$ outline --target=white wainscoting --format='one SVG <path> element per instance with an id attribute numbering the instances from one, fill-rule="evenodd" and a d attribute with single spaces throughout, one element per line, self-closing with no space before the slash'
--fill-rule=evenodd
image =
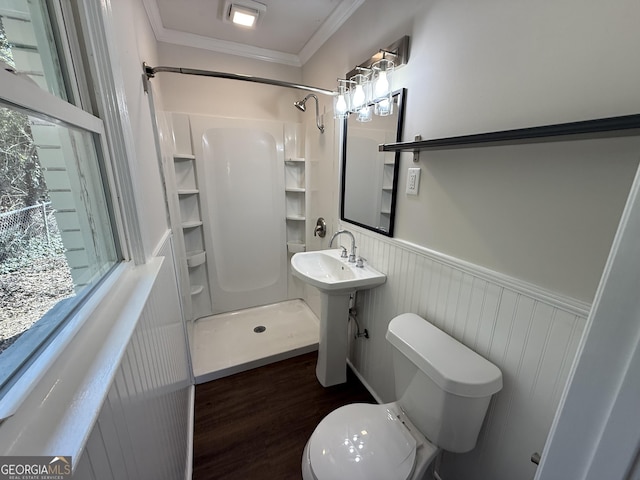
<path id="1" fill-rule="evenodd" d="M 472 452 L 459 455 L 445 454 L 440 471 L 443 480 L 508 480 L 533 478 L 535 467 L 530 461 L 531 454 L 542 450 L 583 331 L 590 306 L 552 293 L 503 275 L 399 240 L 387 239 L 350 225 L 343 225 L 356 234 L 357 251 L 375 268 L 387 274 L 387 283 L 375 289 L 358 293 L 358 317 L 361 328 L 367 328 L 371 338 L 354 340 L 351 335 L 350 362 L 383 402 L 395 400 L 391 348 L 384 338 L 388 324 L 394 316 L 404 312 L 415 312 L 496 364 L 503 372 L 504 388 L 492 401 L 478 444 Z"/>
<path id="2" fill-rule="evenodd" d="M 80 480 L 148 480 L 190 478 L 190 466 L 192 385 L 173 259 L 171 236 L 166 236 L 157 254 L 165 257 L 158 277 L 131 339 L 73 476 Z"/>

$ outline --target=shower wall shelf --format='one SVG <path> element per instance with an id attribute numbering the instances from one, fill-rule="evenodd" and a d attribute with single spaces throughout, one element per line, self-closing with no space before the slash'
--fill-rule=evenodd
<path id="1" fill-rule="evenodd" d="M 204 286 L 202 285 L 191 285 L 190 292 L 191 296 L 193 296 L 198 295 L 204 291 Z"/>
<path id="2" fill-rule="evenodd" d="M 481 145 L 502 144 L 506 142 L 518 142 L 525 143 L 540 140 L 561 137 L 612 133 L 640 129 L 640 114 L 629 115 L 574 122 L 533 127 L 500 131 L 424 140 L 419 139 L 415 141 L 389 143 L 379 145 L 379 152 L 395 152 L 414 151 L 414 161 L 419 161 L 419 152 L 425 150 L 433 150 L 447 148 L 462 148 L 473 145 Z"/>
<path id="3" fill-rule="evenodd" d="M 173 158 L 173 171 L 168 172 L 172 179 L 168 179 L 173 186 L 174 192 L 171 222 L 176 236 L 180 236 L 180 241 L 176 242 L 177 253 L 182 260 L 181 275 L 185 282 L 183 300 L 186 304 L 185 311 L 189 318 L 195 319 L 212 314 L 211 296 L 203 294 L 209 290 L 205 250 L 203 233 L 204 223 L 201 217 L 200 206 L 200 191 L 198 184 L 196 157 L 189 153 L 174 153 Z M 176 140 L 185 148 L 190 143 L 190 129 L 188 120 L 177 114 L 174 118 L 174 125 L 179 125 L 175 133 L 185 137 Z"/>
<path id="4" fill-rule="evenodd" d="M 198 220 L 199 221 L 194 221 L 196 220 L 192 221 L 182 222 L 182 228 L 185 229 L 191 229 L 199 227 L 203 225 L 203 222 Z"/>
<path id="5" fill-rule="evenodd" d="M 306 250 L 306 246 L 304 243 L 292 242 L 287 242 L 287 246 L 288 252 L 293 253 L 305 252 Z"/>
<path id="6" fill-rule="evenodd" d="M 174 161 L 191 161 L 195 160 L 195 155 L 189 154 L 179 153 L 177 153 L 173 155 Z"/>
<path id="7" fill-rule="evenodd" d="M 287 249 L 289 253 L 294 253 L 306 251 L 306 165 L 305 158 L 292 156 L 285 159 L 285 199 L 286 209 L 285 213 L 286 225 Z"/>
<path id="8" fill-rule="evenodd" d="M 205 263 L 206 259 L 206 251 L 196 251 L 194 252 L 187 252 L 187 266 L 190 268 L 194 268 L 201 265 Z"/>

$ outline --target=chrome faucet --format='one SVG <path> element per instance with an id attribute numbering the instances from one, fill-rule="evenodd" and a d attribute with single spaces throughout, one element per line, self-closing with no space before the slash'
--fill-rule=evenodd
<path id="1" fill-rule="evenodd" d="M 352 263 L 356 263 L 356 254 L 355 237 L 350 231 L 342 229 L 344 230 L 339 230 L 333 234 L 329 242 L 329 248 L 331 248 L 333 241 L 338 235 L 343 234 L 347 234 L 351 239 L 351 251 L 348 258 L 348 262 Z"/>

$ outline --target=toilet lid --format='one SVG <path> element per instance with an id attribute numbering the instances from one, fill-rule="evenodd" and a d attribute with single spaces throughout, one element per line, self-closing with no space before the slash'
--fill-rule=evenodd
<path id="1" fill-rule="evenodd" d="M 357 480 L 406 480 L 413 471 L 416 452 L 416 440 L 386 406 L 367 404 L 352 404 L 337 409 L 324 418 L 316 428 L 309 442 L 309 452 L 311 469 L 318 480 L 336 480 L 336 473 L 341 478 Z"/>

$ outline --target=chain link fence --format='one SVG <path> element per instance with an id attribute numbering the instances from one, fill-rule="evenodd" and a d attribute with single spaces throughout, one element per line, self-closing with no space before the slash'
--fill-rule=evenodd
<path id="1" fill-rule="evenodd" d="M 16 270 L 29 263 L 36 258 L 63 254 L 64 250 L 58 226 L 55 217 L 55 211 L 51 206 L 51 202 L 44 202 L 33 206 L 23 208 L 0 214 L 0 273 L 5 273 Z"/>

